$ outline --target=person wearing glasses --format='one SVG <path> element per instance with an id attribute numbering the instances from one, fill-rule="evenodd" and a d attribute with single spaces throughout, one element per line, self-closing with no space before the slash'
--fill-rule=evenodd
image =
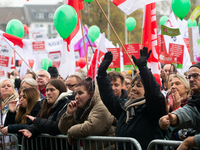
<path id="1" fill-rule="evenodd" d="M 193 93 L 191 98 L 185 106 L 178 109 L 160 118 L 159 123 L 160 127 L 164 130 L 166 130 L 168 129 L 170 125 L 175 126 L 178 128 L 192 128 L 196 130 L 200 130 L 200 62 L 198 62 L 190 67 L 188 72 L 187 79 L 188 79 L 190 84 L 190 88 Z M 188 149 L 192 147 L 196 147 L 200 148 L 200 135 L 198 134 L 193 135 L 195 136 L 191 136 L 185 139 L 181 145 L 179 146 L 178 150 L 184 149 Z"/>
<path id="2" fill-rule="evenodd" d="M 75 85 L 80 82 L 82 81 L 80 77 L 76 75 L 73 75 L 69 76 L 66 80 L 66 82 L 65 82 L 68 89 L 72 91 L 75 91 Z"/>
<path id="3" fill-rule="evenodd" d="M 102 62 L 99 67 L 97 81 L 101 98 L 103 102 L 113 116 L 115 116 L 118 121 L 115 132 L 115 136 L 120 137 L 131 137 L 136 139 L 140 144 L 143 150 L 147 149 L 148 144 L 155 139 L 164 139 L 164 136 L 159 126 L 158 122 L 161 116 L 167 114 L 166 110 L 166 104 L 164 95 L 160 92 L 160 86 L 153 75 L 150 70 L 146 67 L 147 61 L 151 53 L 151 49 L 148 54 L 148 48 L 144 47 L 144 48 L 140 50 L 140 57 L 141 58 L 137 59 L 133 56 L 132 56 L 134 63 L 138 66 L 140 73 L 134 77 L 131 83 L 132 88 L 130 94 L 130 98 L 126 99 L 122 99 L 114 94 L 111 85 L 111 81 L 108 77 L 106 71 L 111 62 L 112 62 L 113 56 L 111 52 L 106 53 Z M 118 143 L 118 149 L 123 149 L 123 143 Z M 131 143 L 126 143 L 126 149 L 131 149 Z"/>
<path id="4" fill-rule="evenodd" d="M 37 75 L 37 76 L 36 80 L 38 84 L 38 88 L 40 92 L 44 95 L 45 98 L 46 96 L 46 85 L 51 78 L 51 75 L 45 70 L 41 69 L 36 73 Z"/>

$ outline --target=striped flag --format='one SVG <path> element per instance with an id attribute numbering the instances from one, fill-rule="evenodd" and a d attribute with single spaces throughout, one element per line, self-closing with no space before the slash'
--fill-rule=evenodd
<path id="1" fill-rule="evenodd" d="M 133 12 L 141 7 L 154 2 L 160 1 L 162 0 L 111 0 L 111 2 L 112 2 L 121 10 L 126 14 L 129 15 Z"/>

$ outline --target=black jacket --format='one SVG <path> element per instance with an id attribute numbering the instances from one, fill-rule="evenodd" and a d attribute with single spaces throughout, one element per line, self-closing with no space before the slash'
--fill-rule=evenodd
<path id="1" fill-rule="evenodd" d="M 145 94 L 146 103 L 142 105 L 141 105 L 135 110 L 135 114 L 131 120 L 126 123 L 126 112 L 124 108 L 124 106 L 120 105 L 123 103 L 121 99 L 117 96 L 113 94 L 111 85 L 108 77 L 109 76 L 100 78 L 101 77 L 97 77 L 97 81 L 99 88 L 101 98 L 104 103 L 113 116 L 114 115 L 118 121 L 115 132 L 116 136 L 123 137 L 132 137 L 136 139 L 140 144 L 143 150 L 147 149 L 148 144 L 153 140 L 156 139 L 164 139 L 164 137 L 160 128 L 158 124 L 159 118 L 166 114 L 166 106 L 165 99 L 163 95 L 160 91 L 160 87 L 159 85 L 150 71 L 147 67 L 143 67 L 145 68 L 140 69 L 140 75 L 142 79 L 144 84 Z M 123 149 L 123 145 L 119 143 L 119 149 Z M 130 144 L 127 144 L 127 149 L 130 149 Z"/>
<path id="2" fill-rule="evenodd" d="M 32 137 L 34 137 L 41 133 L 45 133 L 53 135 L 56 135 L 61 134 L 60 130 L 58 128 L 58 124 L 61 117 L 63 113 L 65 113 L 67 109 L 67 105 L 71 102 L 70 101 L 75 99 L 75 97 L 74 92 L 72 95 L 72 92 L 68 92 L 61 95 L 60 95 L 58 99 L 57 99 L 49 113 L 49 117 L 47 118 L 41 118 L 39 117 L 40 113 L 38 114 L 38 118 L 37 116 L 35 120 L 34 118 L 33 124 L 28 127 L 27 129 L 32 133 Z"/>
<path id="3" fill-rule="evenodd" d="M 22 129 L 26 129 L 27 127 L 33 123 L 28 117 L 27 119 L 27 124 L 21 124 L 21 118 L 18 123 L 19 124 L 15 124 L 15 120 L 16 112 L 13 113 L 13 112 L 8 111 L 5 121 L 4 126 L 8 126 L 8 133 L 18 133 L 18 130 Z M 34 117 L 36 117 L 40 110 L 41 109 L 41 105 L 39 101 L 38 101 L 32 109 L 30 115 Z"/>

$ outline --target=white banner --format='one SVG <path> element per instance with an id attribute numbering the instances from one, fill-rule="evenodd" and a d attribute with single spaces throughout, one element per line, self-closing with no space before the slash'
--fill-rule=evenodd
<path id="1" fill-rule="evenodd" d="M 29 38 L 31 42 L 31 47 L 33 52 L 45 52 L 46 50 L 46 38 L 47 40 L 46 32 L 47 34 L 46 28 L 30 28 L 29 31 Z"/>
<path id="2" fill-rule="evenodd" d="M 10 70 L 12 57 L 14 57 L 14 51 L 10 46 L 5 40 L 4 38 L 0 37 L 0 69 L 1 69 L 5 70 L 9 72 Z"/>

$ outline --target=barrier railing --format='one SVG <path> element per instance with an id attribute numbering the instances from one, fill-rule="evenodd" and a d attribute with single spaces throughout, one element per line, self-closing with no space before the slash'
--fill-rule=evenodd
<path id="1" fill-rule="evenodd" d="M 120 143 L 118 142 L 123 143 L 123 149 L 126 150 L 127 145 L 125 144 L 130 144 L 131 148 L 130 150 L 135 150 L 135 149 L 139 150 L 143 150 L 142 149 L 139 143 L 136 139 L 127 137 L 118 137 L 98 136 L 89 136 L 85 138 L 78 139 L 76 142 L 78 144 L 75 144 L 72 146 L 68 144 L 67 139 L 67 135 L 62 135 L 52 136 L 47 134 L 43 134 L 41 135 L 40 135 L 36 138 L 28 139 L 24 137 L 22 139 L 22 149 L 25 150 L 39 149 L 44 150 L 42 149 L 57 150 L 77 150 L 75 149 L 82 150 L 98 150 L 102 149 L 102 150 L 106 149 L 113 150 L 113 149 L 120 150 L 118 144 Z"/>
<path id="2" fill-rule="evenodd" d="M 7 134 L 7 136 L 5 136 L 2 134 L 0 134 L 0 150 L 19 150 L 18 138 L 17 137 L 15 134 Z"/>
<path id="3" fill-rule="evenodd" d="M 173 150 L 175 150 L 177 147 L 178 146 L 183 142 L 181 141 L 167 140 L 154 140 L 150 142 L 148 146 L 147 150 L 158 150 L 160 145 L 160 148 L 162 145 L 163 149 L 163 150 L 167 149 L 167 145 L 168 146 L 171 146 L 169 147 L 168 148 L 168 149 Z"/>

